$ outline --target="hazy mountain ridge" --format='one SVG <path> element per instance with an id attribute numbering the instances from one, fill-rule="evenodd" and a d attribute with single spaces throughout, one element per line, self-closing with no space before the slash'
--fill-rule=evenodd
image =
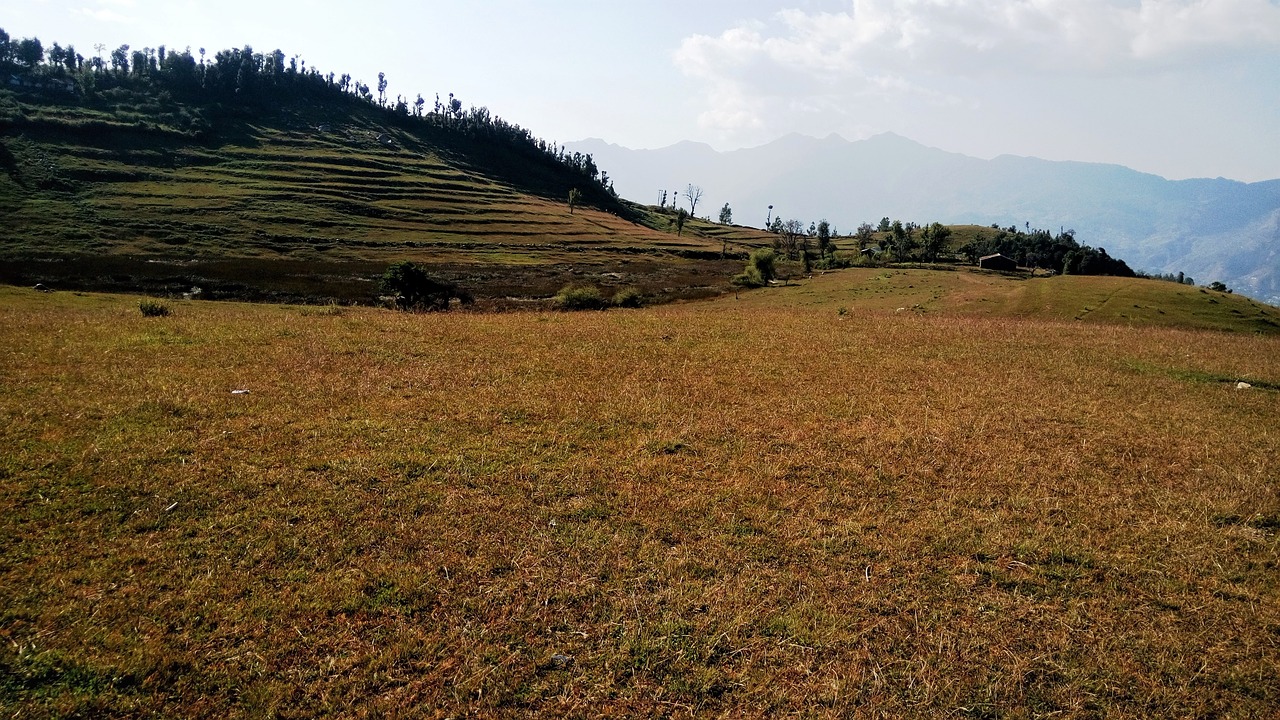
<path id="1" fill-rule="evenodd" d="M 594 139 L 569 144 L 570 149 L 592 154 L 601 167 L 608 169 L 621 196 L 655 204 L 662 189 L 679 192 L 681 205 L 686 184 L 700 185 L 706 192 L 696 214 L 713 218 L 727 201 L 737 223 L 762 226 L 773 204 L 773 214 L 808 222 L 825 217 L 847 234 L 862 222 L 874 223 L 884 216 L 922 222 L 992 224 L 1075 229 L 1082 242 L 1103 248 L 1147 272 L 1184 272 L 1203 283 L 1218 280 L 1254 297 L 1280 304 L 1280 180 L 1246 183 L 1221 178 L 1172 181 L 1117 165 L 1047 160 L 1007 155 L 985 160 L 931 148 L 890 132 L 860 141 L 848 141 L 834 135 L 819 139 L 792 134 L 758 147 L 720 153 L 704 144 L 686 142 L 655 150 L 632 150 Z"/>

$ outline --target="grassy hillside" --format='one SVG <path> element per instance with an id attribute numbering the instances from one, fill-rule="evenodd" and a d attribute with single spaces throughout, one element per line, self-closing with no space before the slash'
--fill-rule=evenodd
<path id="1" fill-rule="evenodd" d="M 592 284 L 606 289 L 634 286 L 654 298 L 701 297 L 727 288 L 746 250 L 772 243 L 776 236 L 751 228 L 719 225 L 691 217 L 678 235 L 673 212 L 622 202 L 562 162 L 447 125 L 404 116 L 329 88 L 316 91 L 284 85 L 269 102 L 188 97 L 183 101 L 144 85 L 114 88 L 81 97 L 0 89 L 0 203 L 9 225 L 0 242 L 0 282 L 74 289 L 98 289 L 256 299 L 371 302 L 377 294 L 376 279 L 392 261 L 413 260 L 492 304 L 549 297 L 567 284 Z M 994 232 L 989 228 L 954 226 L 948 244 L 951 253 Z M 583 205 L 571 213 L 566 200 L 571 188 L 585 188 Z M 852 238 L 836 239 L 845 253 L 856 251 Z"/>
<path id="2" fill-rule="evenodd" d="M 965 267 L 942 269 L 914 267 L 857 268 L 816 274 L 811 280 L 785 287 L 740 295 L 740 301 L 752 307 L 782 307 L 866 313 L 905 312 L 956 317 L 992 317 L 1217 330 L 1271 334 L 1280 333 L 1280 309 L 1242 296 L 1158 280 L 1089 276 L 1034 277 L 981 271 Z"/>
<path id="3" fill-rule="evenodd" d="M 0 289 L 0 538 L 0 709 L 20 717 L 419 716 L 1263 717 L 1280 704 L 1280 573 L 1279 415 L 1280 353 L 1276 337 L 1029 317 L 892 311 L 877 282 L 938 294 L 944 274 L 909 271 L 887 277 L 836 272 L 805 285 L 633 312 L 408 315 L 386 311 L 171 301 L 172 317 L 142 318 L 135 298 Z M 1016 281 L 948 274 L 949 281 L 1009 292 L 1004 309 L 1018 309 Z"/>
<path id="4" fill-rule="evenodd" d="M 480 295 L 546 295 L 578 276 L 609 272 L 649 289 L 723 283 L 733 267 L 716 262 L 723 247 L 704 224 L 694 223 L 678 238 L 674 229 L 646 227 L 642 211 L 583 185 L 583 180 L 559 165 L 521 155 L 498 144 L 414 122 L 360 101 L 326 96 L 323 103 L 293 101 L 270 105 L 229 106 L 167 101 L 149 93 L 117 89 L 88 100 L 0 91 L 0 203 L 8 223 L 0 244 L 0 268 L 12 282 L 184 291 L 201 284 L 206 291 L 247 294 L 254 286 L 296 296 L 309 286 L 340 299 L 368 299 L 371 278 L 393 260 L 408 259 L 430 265 Z M 568 190 L 584 187 L 586 206 L 569 213 Z M 743 237 L 761 243 L 762 233 Z"/>

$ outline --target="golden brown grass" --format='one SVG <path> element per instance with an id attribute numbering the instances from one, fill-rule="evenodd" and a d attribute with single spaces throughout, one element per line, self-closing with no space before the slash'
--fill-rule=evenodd
<path id="1" fill-rule="evenodd" d="M 811 279 L 769 292 L 741 296 L 749 306 L 838 309 L 857 312 L 905 312 L 1000 318 L 1005 317 L 1210 330 L 1280 333 L 1280 309 L 1244 297 L 1165 281 L 1097 276 L 1031 277 L 1025 273 L 1006 274 L 983 271 L 968 267 L 942 266 L 927 269 L 918 267 L 857 268 L 816 274 Z"/>
<path id="2" fill-rule="evenodd" d="M 521 716 L 1114 717 L 1266 716 L 1280 706 L 1280 618 L 1277 528 L 1280 523 L 1280 345 L 1263 336 L 1043 320 L 833 310 L 829 305 L 771 307 L 757 298 L 604 313 L 427 315 L 174 302 L 170 318 L 142 318 L 135 299 L 0 291 L 0 703 L 6 716 L 507 717 Z"/>

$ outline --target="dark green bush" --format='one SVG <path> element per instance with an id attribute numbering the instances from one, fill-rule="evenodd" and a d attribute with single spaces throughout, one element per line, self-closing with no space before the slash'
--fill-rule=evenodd
<path id="1" fill-rule="evenodd" d="M 755 267 L 748 265 L 744 272 L 732 278 L 732 284 L 742 287 L 751 288 L 756 288 L 764 286 L 766 284 Z"/>
<path id="2" fill-rule="evenodd" d="M 152 300 L 142 300 L 139 304 L 139 309 L 143 316 L 148 317 L 163 317 L 171 315 L 172 311 L 166 304 Z"/>
<path id="3" fill-rule="evenodd" d="M 762 248 L 751 253 L 743 273 L 733 278 L 733 284 L 744 287 L 761 287 L 767 285 L 775 276 L 776 253 L 771 248 Z"/>
<path id="4" fill-rule="evenodd" d="M 619 290 L 615 293 L 612 300 L 612 304 L 618 307 L 629 308 L 637 308 L 643 306 L 644 302 L 644 298 L 640 290 L 634 287 L 627 287 Z"/>
<path id="5" fill-rule="evenodd" d="M 474 301 L 471 295 L 452 283 L 433 279 L 420 267 L 409 261 L 402 261 L 389 267 L 382 277 L 381 284 L 382 292 L 391 298 L 391 303 L 398 309 L 410 311 L 441 311 L 448 310 L 451 300 L 456 299 L 466 305 Z"/>

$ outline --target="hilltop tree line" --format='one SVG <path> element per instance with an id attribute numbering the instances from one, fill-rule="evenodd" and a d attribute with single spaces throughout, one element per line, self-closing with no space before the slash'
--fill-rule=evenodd
<path id="1" fill-rule="evenodd" d="M 962 246 L 958 251 L 971 262 L 976 262 L 982 256 L 999 253 L 1014 259 L 1020 266 L 1045 269 L 1072 275 L 1105 275 L 1135 278 L 1136 274 L 1122 259 L 1111 257 L 1105 249 L 1080 244 L 1075 238 L 1075 230 L 1062 230 L 1055 236 L 1048 230 L 1030 228 L 1029 223 L 1025 232 L 1014 226 L 1003 228 L 993 224 L 994 235 L 981 237 Z"/>
<path id="2" fill-rule="evenodd" d="M 962 258 L 973 264 L 986 255 L 1002 254 L 1015 260 L 1020 266 L 1076 275 L 1106 275 L 1134 277 L 1135 273 L 1124 261 L 1110 256 L 1105 249 L 1080 244 L 1075 238 L 1075 230 L 1063 230 L 1056 235 L 1040 229 L 992 226 L 993 235 L 982 234 L 957 248 L 952 248 L 952 229 L 938 222 L 922 225 L 884 217 L 876 227 L 864 222 L 850 238 L 856 242 L 859 253 L 902 262 L 935 262 Z M 767 229 L 775 234 L 774 249 L 793 259 L 800 259 L 809 267 L 809 252 L 816 247 L 819 267 L 848 264 L 837 259 L 835 248 L 839 233 L 824 220 L 811 224 L 806 232 L 801 221 L 773 217 Z"/>
<path id="3" fill-rule="evenodd" d="M 381 72 L 374 88 L 348 74 L 323 73 L 297 55 L 289 56 L 279 49 L 267 53 L 255 52 L 251 46 L 222 50 L 209 55 L 203 47 L 194 56 L 189 47 L 178 52 L 164 47 L 135 49 L 126 44 L 108 52 L 102 44 L 93 46 L 96 54 L 87 57 L 72 46 L 61 47 L 57 42 L 47 49 L 38 38 L 13 38 L 0 28 L 0 85 L 68 94 L 88 100 L 113 89 L 168 93 L 172 98 L 199 104 L 249 105 L 261 101 L 278 102 L 289 94 L 332 99 L 355 99 L 381 109 L 389 119 L 405 124 L 420 123 L 455 134 L 502 144 L 524 154 L 554 161 L 581 177 L 584 187 L 594 187 L 616 198 L 609 176 L 598 168 L 590 154 L 566 152 L 564 146 L 538 138 L 527 129 L 492 114 L 486 107 L 463 109 L 463 103 L 451 93 L 445 101 L 437 95 L 430 106 L 420 93 L 413 99 L 398 94 L 393 101 L 388 94 L 389 80 Z M 198 123 L 192 129 L 198 134 L 208 128 Z"/>
<path id="4" fill-rule="evenodd" d="M 914 262 L 965 261 L 976 265 L 981 257 L 998 254 L 1011 258 L 1020 266 L 1071 275 L 1100 275 L 1147 278 L 1189 285 L 1195 285 L 1194 279 L 1181 272 L 1174 274 L 1151 274 L 1135 272 L 1123 260 L 1109 256 L 1105 248 L 1083 245 L 1075 239 L 1076 231 L 1063 229 L 1056 235 L 1042 229 L 1008 227 L 992 224 L 993 235 L 979 232 L 975 238 L 957 247 L 952 246 L 953 229 L 937 222 L 925 225 L 882 218 L 877 226 L 862 222 L 854 234 L 843 238 L 855 244 L 859 254 L 853 256 L 837 253 L 838 230 L 824 219 L 810 224 L 807 231 L 801 221 L 773 216 L 774 205 L 768 205 L 769 215 L 765 229 L 776 236 L 771 247 L 751 254 L 744 272 L 733 279 L 736 284 L 754 288 L 767 283 L 776 275 L 775 264 L 781 258 L 802 262 L 804 271 L 845 267 L 866 262 Z M 720 224 L 732 224 L 732 209 L 726 202 L 720 212 Z M 1214 282 L 1207 288 L 1226 293 L 1233 292 L 1224 283 Z"/>
<path id="5" fill-rule="evenodd" d="M 877 226 L 864 222 L 846 240 L 852 241 L 858 252 L 853 256 L 837 253 L 838 231 L 825 220 L 810 223 L 807 230 L 801 221 L 774 216 L 771 204 L 766 229 L 774 235 L 770 256 L 802 262 L 804 269 L 845 267 L 866 262 L 933 262 L 965 260 L 975 265 L 983 256 L 1002 254 L 1014 260 L 1022 267 L 1048 270 L 1062 274 L 1134 277 L 1138 275 L 1123 260 L 1111 257 L 1105 249 L 1083 245 L 1076 240 L 1074 230 L 1062 230 L 1056 235 L 1046 230 L 1026 228 L 992 226 L 993 234 L 982 233 L 957 248 L 953 246 L 953 229 L 938 222 L 925 225 L 882 218 Z M 740 284 L 748 284 L 766 274 L 749 269 L 739 280 Z M 721 224 L 729 224 L 733 215 L 727 203 L 721 211 Z M 1178 282 L 1191 282 L 1180 274 L 1166 278 Z"/>

